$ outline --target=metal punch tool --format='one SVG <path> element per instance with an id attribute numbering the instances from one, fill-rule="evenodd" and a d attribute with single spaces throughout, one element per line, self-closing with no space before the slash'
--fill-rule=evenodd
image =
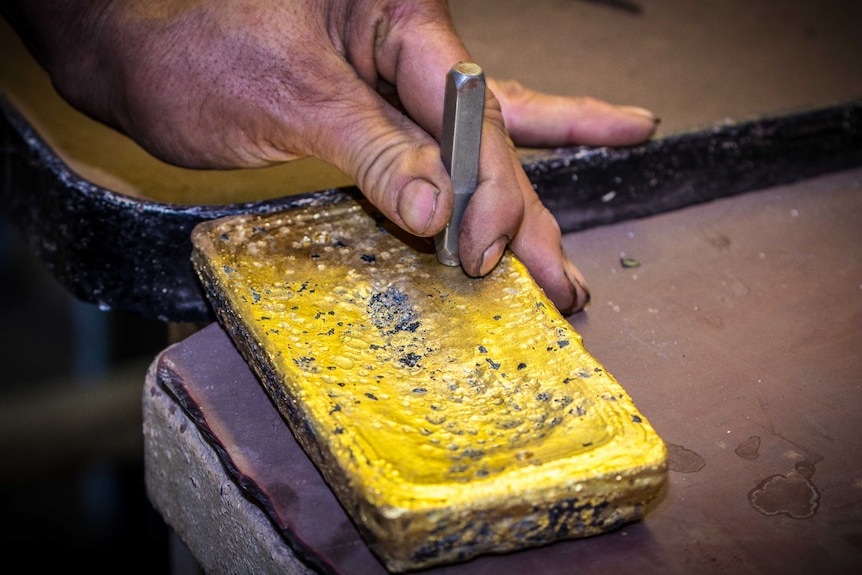
<path id="1" fill-rule="evenodd" d="M 476 189 L 478 181 L 478 170 L 485 95 L 485 78 L 483 69 L 473 62 L 459 62 L 448 72 L 446 80 L 441 146 L 441 157 L 453 184 L 454 202 L 452 214 L 446 228 L 435 237 L 435 244 L 438 260 L 445 265 L 454 266 L 460 265 L 458 238 L 462 217 L 469 201 Z"/>

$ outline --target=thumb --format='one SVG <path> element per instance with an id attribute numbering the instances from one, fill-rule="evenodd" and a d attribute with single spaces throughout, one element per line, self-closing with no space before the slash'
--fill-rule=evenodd
<path id="1" fill-rule="evenodd" d="M 444 228 L 448 221 L 452 208 L 451 182 L 440 157 L 439 145 L 430 135 L 353 74 L 354 81 L 342 82 L 339 93 L 333 96 L 325 113 L 316 112 L 315 132 L 310 139 L 313 154 L 334 165 L 350 176 L 365 196 L 388 218 L 400 227 L 418 236 L 432 236 Z"/>

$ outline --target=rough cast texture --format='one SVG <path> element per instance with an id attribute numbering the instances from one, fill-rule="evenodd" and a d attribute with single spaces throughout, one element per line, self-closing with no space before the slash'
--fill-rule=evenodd
<path id="1" fill-rule="evenodd" d="M 480 280 L 468 278 L 460 269 L 440 266 L 430 247 L 412 238 L 399 238 L 389 224 L 358 202 L 348 201 L 331 206 L 292 210 L 268 216 L 235 216 L 199 225 L 193 233 L 193 261 L 223 324 L 372 548 L 392 571 L 403 571 L 604 532 L 641 518 L 645 507 L 666 481 L 666 447 L 623 389 L 583 347 L 581 339 L 533 281 L 522 264 L 509 253 L 491 275 Z"/>

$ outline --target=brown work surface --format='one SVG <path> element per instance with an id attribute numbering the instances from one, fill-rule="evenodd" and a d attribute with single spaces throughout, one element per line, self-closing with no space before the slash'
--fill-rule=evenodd
<path id="1" fill-rule="evenodd" d="M 572 573 L 654 573 L 856 573 L 862 566 L 862 254 L 862 170 L 854 170 L 647 218 L 568 235 L 564 241 L 589 280 L 594 296 L 589 310 L 569 318 L 590 351 L 619 380 L 670 446 L 670 482 L 662 501 L 641 522 L 604 535 L 438 569 L 438 573 Z M 365 547 L 220 326 L 212 325 L 162 353 L 160 379 L 173 387 L 182 404 L 230 461 L 230 473 L 261 500 L 276 524 L 319 560 L 346 574 L 384 572 Z"/>

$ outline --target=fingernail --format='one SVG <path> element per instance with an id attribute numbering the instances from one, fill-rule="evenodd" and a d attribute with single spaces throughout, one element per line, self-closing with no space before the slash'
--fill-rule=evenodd
<path id="1" fill-rule="evenodd" d="M 577 305 L 577 309 L 580 310 L 585 309 L 589 304 L 591 300 L 591 293 L 588 287 L 584 283 L 574 280 L 577 285 L 576 290 L 578 293 Z"/>
<path id="2" fill-rule="evenodd" d="M 509 238 L 504 235 L 495 240 L 484 252 L 480 266 L 480 276 L 486 276 L 495 267 L 501 258 L 509 242 Z"/>
<path id="3" fill-rule="evenodd" d="M 422 179 L 414 179 L 404 186 L 401 192 L 398 202 L 397 211 L 408 230 L 414 234 L 421 235 L 425 233 L 433 217 L 436 207 L 436 202 L 439 192 L 438 188 L 427 181 Z"/>
<path id="4" fill-rule="evenodd" d="M 621 108 L 629 113 L 637 115 L 642 117 L 656 124 L 660 123 L 660 119 L 655 116 L 652 112 L 644 108 L 635 106 L 622 106 Z"/>
<path id="5" fill-rule="evenodd" d="M 572 285 L 574 293 L 574 300 L 571 307 L 567 313 L 573 313 L 584 309 L 591 302 L 591 294 L 589 289 L 586 284 L 586 281 L 571 261 L 565 256 L 564 263 L 564 271 L 566 276 Z"/>

